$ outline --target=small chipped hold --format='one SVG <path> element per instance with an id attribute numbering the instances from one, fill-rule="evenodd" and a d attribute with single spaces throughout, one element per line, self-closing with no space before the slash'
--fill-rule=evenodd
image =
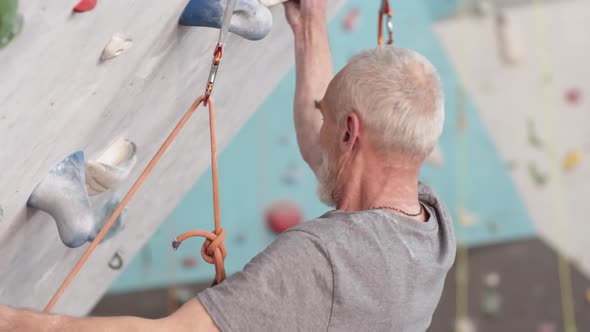
<path id="1" fill-rule="evenodd" d="M 496 272 L 489 272 L 484 278 L 484 285 L 487 287 L 492 288 L 496 288 L 500 285 L 501 279 L 500 274 Z"/>
<path id="2" fill-rule="evenodd" d="M 123 53 L 132 46 L 133 40 L 130 38 L 122 36 L 117 34 L 112 36 L 110 40 L 105 47 L 100 57 L 100 61 L 103 62 L 110 59 L 117 57 Z"/>
<path id="3" fill-rule="evenodd" d="M 536 148 L 542 148 L 544 144 L 537 134 L 536 131 L 534 122 L 531 118 L 528 121 L 528 140 L 530 145 Z"/>
<path id="4" fill-rule="evenodd" d="M 467 227 L 472 226 L 478 223 L 478 216 L 464 208 L 459 208 L 458 213 L 457 211 L 458 219 L 459 223 L 463 226 Z"/>
<path id="5" fill-rule="evenodd" d="M 581 151 L 577 150 L 572 150 L 574 151 L 569 151 L 565 156 L 563 161 L 562 166 L 565 172 L 570 172 L 576 168 L 580 163 L 582 158 L 582 154 Z"/>
<path id="6" fill-rule="evenodd" d="M 529 174 L 533 180 L 535 184 L 539 187 L 543 187 L 547 183 L 548 179 L 547 175 L 540 172 L 535 164 L 531 162 L 528 166 Z"/>

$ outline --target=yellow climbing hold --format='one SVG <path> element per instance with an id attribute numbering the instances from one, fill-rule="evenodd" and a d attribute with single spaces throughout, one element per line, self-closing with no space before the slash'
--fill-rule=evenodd
<path id="1" fill-rule="evenodd" d="M 458 220 L 461 225 L 465 227 L 473 226 L 473 225 L 477 224 L 479 220 L 478 216 L 473 213 L 462 207 L 458 209 L 457 214 Z"/>
<path id="2" fill-rule="evenodd" d="M 569 172 L 573 170 L 581 161 L 582 157 L 582 153 L 578 150 L 574 150 L 567 153 L 563 161 L 563 167 L 564 171 Z"/>

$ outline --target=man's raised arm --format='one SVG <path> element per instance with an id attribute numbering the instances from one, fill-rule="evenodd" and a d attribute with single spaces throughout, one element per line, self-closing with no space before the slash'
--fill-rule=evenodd
<path id="1" fill-rule="evenodd" d="M 321 149 L 319 143 L 319 133 L 322 123 L 322 115 L 316 107 L 316 102 L 322 99 L 329 83 L 333 76 L 332 62 L 327 33 L 326 10 L 326 0 L 302 0 L 297 3 L 292 0 L 285 3 L 286 17 L 294 33 L 295 45 L 296 75 L 296 86 L 294 104 L 294 120 L 299 147 L 303 158 L 315 173 L 322 162 Z"/>

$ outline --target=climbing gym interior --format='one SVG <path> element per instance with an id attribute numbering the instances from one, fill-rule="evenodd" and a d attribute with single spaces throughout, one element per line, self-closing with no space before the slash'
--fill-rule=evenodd
<path id="1" fill-rule="evenodd" d="M 299 153 L 292 112 L 295 84 L 293 35 L 286 21 L 281 0 L 153 0 L 131 1 L 73 0 L 52 2 L 33 0 L 0 0 L 0 211 L 0 304 L 73 315 L 165 317 L 202 290 L 238 271 L 285 230 L 330 211 L 315 195 L 317 180 Z M 590 121 L 590 67 L 584 63 L 590 56 L 589 19 L 590 1 L 578 0 L 327 0 L 329 38 L 335 70 L 341 69 L 356 53 L 385 42 L 416 50 L 430 60 L 438 70 L 444 87 L 446 120 L 441 140 L 421 169 L 421 180 L 438 191 L 453 217 L 457 241 L 456 257 L 429 330 L 433 332 L 509 331 L 566 332 L 590 331 L 590 223 L 586 221 L 584 206 L 590 202 L 590 132 L 585 128 Z"/>

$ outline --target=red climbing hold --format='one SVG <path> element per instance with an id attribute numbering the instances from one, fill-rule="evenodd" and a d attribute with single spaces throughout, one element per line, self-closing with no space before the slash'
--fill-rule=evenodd
<path id="1" fill-rule="evenodd" d="M 75 6 L 73 10 L 76 12 L 84 12 L 89 11 L 95 8 L 96 4 L 96 0 L 80 0 L 80 2 Z"/>
<path id="2" fill-rule="evenodd" d="M 187 257 L 182 260 L 182 263 L 183 267 L 188 268 L 193 268 L 197 266 L 197 260 L 191 257 Z"/>
<path id="3" fill-rule="evenodd" d="M 270 207 L 266 212 L 266 220 L 267 224 L 272 231 L 278 234 L 282 233 L 284 231 L 301 223 L 303 218 L 301 209 L 294 203 L 285 201 L 281 201 L 273 204 Z"/>
<path id="4" fill-rule="evenodd" d="M 345 31 L 352 31 L 356 26 L 358 22 L 358 20 L 360 16 L 360 12 L 357 8 L 353 8 L 347 13 L 342 22 L 342 29 Z"/>
<path id="5" fill-rule="evenodd" d="M 537 327 L 537 332 L 554 332 L 556 331 L 556 327 L 555 324 L 548 322 L 544 322 L 546 323 L 540 323 Z"/>
<path id="6" fill-rule="evenodd" d="M 574 88 L 567 90 L 565 94 L 565 98 L 568 103 L 572 105 L 577 105 L 579 102 L 582 96 L 582 92 L 578 89 L 577 88 Z"/>

